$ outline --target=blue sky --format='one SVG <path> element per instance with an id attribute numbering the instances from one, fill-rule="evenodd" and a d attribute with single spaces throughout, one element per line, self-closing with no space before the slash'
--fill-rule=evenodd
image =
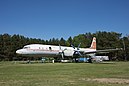
<path id="1" fill-rule="evenodd" d="M 120 33 L 124 35 L 129 34 L 129 0 L 0 0 L 0 34 L 2 34 L 7 33 L 12 35 L 14 34 L 18 34 L 22 35 L 26 37 L 34 38 L 49 39 L 54 37 L 55 38 L 60 38 L 62 37 L 66 39 L 71 36 L 76 36 L 76 35 L 88 32 L 94 33 L 97 31 L 114 31 Z"/>

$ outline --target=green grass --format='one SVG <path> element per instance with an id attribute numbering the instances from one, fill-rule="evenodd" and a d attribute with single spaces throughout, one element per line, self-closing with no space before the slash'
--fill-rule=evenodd
<path id="1" fill-rule="evenodd" d="M 50 63 L 40 64 L 42 63 L 32 64 L 25 64 L 10 62 L 0 62 L 0 86 L 127 86 L 129 85 L 128 81 L 127 83 L 122 83 L 116 82 L 112 83 L 108 82 L 101 82 L 93 80 L 91 79 L 99 79 L 103 78 L 110 79 L 122 79 L 129 80 L 129 62 L 118 62 L 103 64 L 98 64 L 80 63 L 53 63 L 55 64 Z"/>

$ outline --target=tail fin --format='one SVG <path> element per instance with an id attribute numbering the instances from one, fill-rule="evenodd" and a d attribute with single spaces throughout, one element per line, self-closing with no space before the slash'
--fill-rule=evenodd
<path id="1" fill-rule="evenodd" d="M 95 49 L 96 51 L 96 38 L 94 36 L 93 38 L 90 49 Z"/>

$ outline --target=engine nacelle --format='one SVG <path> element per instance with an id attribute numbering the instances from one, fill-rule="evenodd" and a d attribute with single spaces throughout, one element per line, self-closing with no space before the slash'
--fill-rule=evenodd
<path id="1" fill-rule="evenodd" d="M 73 50 L 65 50 L 64 52 L 64 56 L 73 56 L 74 52 Z"/>

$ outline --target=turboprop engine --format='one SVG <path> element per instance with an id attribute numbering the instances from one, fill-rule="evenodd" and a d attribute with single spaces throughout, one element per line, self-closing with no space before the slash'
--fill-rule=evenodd
<path id="1" fill-rule="evenodd" d="M 74 52 L 73 50 L 66 50 L 62 53 L 64 53 L 64 56 L 73 56 Z"/>

